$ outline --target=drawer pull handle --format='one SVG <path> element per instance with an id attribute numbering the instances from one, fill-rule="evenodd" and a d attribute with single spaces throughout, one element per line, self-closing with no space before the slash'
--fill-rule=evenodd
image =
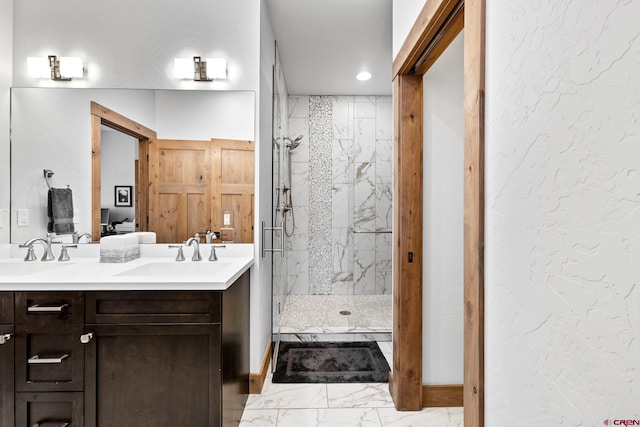
<path id="1" fill-rule="evenodd" d="M 66 304 L 62 304 L 59 306 L 41 306 L 37 304 L 28 307 L 28 312 L 32 312 L 57 313 L 61 312 L 66 309 L 69 305 L 69 304 L 64 303 Z"/>
<path id="2" fill-rule="evenodd" d="M 89 333 L 81 335 L 80 339 L 81 343 L 86 344 L 90 342 L 94 335 L 93 333 Z"/>
<path id="3" fill-rule="evenodd" d="M 71 425 L 70 422 L 64 421 L 45 421 L 43 422 L 37 422 L 31 427 L 68 427 Z"/>
<path id="4" fill-rule="evenodd" d="M 12 339 L 12 335 L 10 334 L 3 334 L 5 335 L 0 335 L 0 345 L 2 345 L 4 344 L 11 339 Z"/>
<path id="5" fill-rule="evenodd" d="M 39 355 L 35 355 L 28 359 L 28 364 L 58 364 L 62 363 L 62 361 L 68 357 L 69 357 L 69 354 L 64 354 L 58 357 L 44 358 L 40 358 L 40 356 Z"/>

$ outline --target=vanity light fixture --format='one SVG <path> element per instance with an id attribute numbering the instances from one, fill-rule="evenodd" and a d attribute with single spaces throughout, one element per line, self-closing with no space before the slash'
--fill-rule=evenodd
<path id="1" fill-rule="evenodd" d="M 372 74 L 366 71 L 362 71 L 356 75 L 356 79 L 360 81 L 366 81 L 372 78 Z"/>
<path id="2" fill-rule="evenodd" d="M 223 58 L 208 58 L 204 59 L 199 56 L 194 56 L 192 59 L 188 58 L 175 58 L 175 74 L 178 79 L 201 81 L 209 81 L 222 79 L 226 79 L 226 60 Z"/>
<path id="3" fill-rule="evenodd" d="M 84 78 L 84 69 L 82 59 L 75 57 L 61 57 L 59 58 L 55 55 L 50 55 L 47 57 L 27 57 L 27 70 L 29 77 L 36 78 L 49 78 L 55 81 L 69 81 L 73 78 Z"/>

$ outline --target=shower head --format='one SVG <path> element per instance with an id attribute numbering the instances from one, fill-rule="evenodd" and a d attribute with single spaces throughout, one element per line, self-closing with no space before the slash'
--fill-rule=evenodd
<path id="1" fill-rule="evenodd" d="M 300 135 L 293 140 L 291 138 L 287 137 L 284 138 L 285 141 L 287 141 L 287 147 L 292 150 L 298 147 L 301 143 L 302 142 L 300 142 L 303 137 L 303 135 Z"/>

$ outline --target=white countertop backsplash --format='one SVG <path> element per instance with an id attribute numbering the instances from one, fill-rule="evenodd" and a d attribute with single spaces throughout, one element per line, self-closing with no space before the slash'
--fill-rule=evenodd
<path id="1" fill-rule="evenodd" d="M 168 244 L 140 244 L 141 257 L 126 263 L 99 263 L 100 249 L 99 244 L 79 244 L 77 248 L 68 248 L 71 260 L 66 262 L 56 261 L 60 251 L 59 245 L 53 245 L 53 250 L 56 260 L 45 262 L 39 260 L 42 255 L 42 245 L 34 245 L 37 261 L 25 262 L 26 249 L 20 248 L 18 244 L 0 245 L 0 290 L 225 290 L 243 273 L 253 265 L 253 244 L 230 244 L 216 248 L 218 261 L 208 261 L 211 245 L 200 244 L 202 262 L 191 262 L 193 247 L 183 247 L 186 260 L 182 262 L 175 261 L 177 249 L 168 248 Z"/>

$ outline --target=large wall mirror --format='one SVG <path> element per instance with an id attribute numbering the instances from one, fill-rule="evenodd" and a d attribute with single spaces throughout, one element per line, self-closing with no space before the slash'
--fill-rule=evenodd
<path id="1" fill-rule="evenodd" d="M 46 234 L 47 214 L 47 183 L 42 175 L 45 169 L 52 171 L 50 186 L 58 188 L 71 188 L 73 195 L 75 230 L 81 232 L 92 232 L 92 219 L 98 216 L 97 209 L 109 209 L 109 224 L 122 221 L 140 222 L 139 206 L 135 205 L 137 186 L 147 185 L 136 181 L 136 165 L 141 155 L 138 146 L 138 139 L 103 124 L 99 129 L 101 144 L 100 156 L 101 182 L 99 205 L 92 206 L 92 148 L 92 102 L 108 108 L 157 133 L 158 140 L 181 141 L 255 141 L 255 93 L 251 91 L 185 91 L 163 90 L 13 88 L 11 95 L 11 203 L 13 212 L 23 211 L 22 221 L 18 222 L 16 214 L 11 217 L 11 242 L 20 243 L 32 237 L 41 237 Z M 182 165 L 177 165 L 176 171 L 186 170 Z M 241 241 L 239 231 L 235 236 L 235 241 Z M 121 189 L 122 199 L 117 198 Z"/>

